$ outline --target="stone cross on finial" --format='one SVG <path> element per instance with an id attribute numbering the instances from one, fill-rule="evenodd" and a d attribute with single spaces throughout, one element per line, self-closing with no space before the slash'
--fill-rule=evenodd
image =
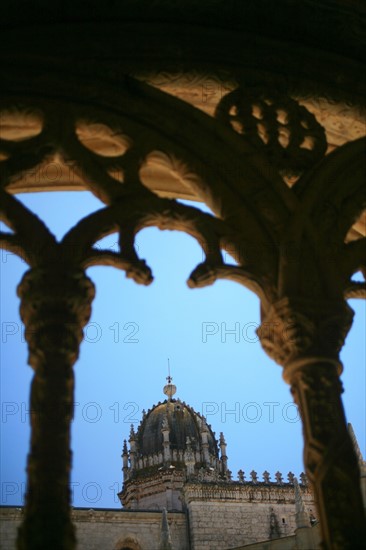
<path id="1" fill-rule="evenodd" d="M 290 471 L 287 476 L 288 480 L 288 481 L 290 484 L 294 484 L 294 478 L 295 478 L 294 474 Z"/>
<path id="2" fill-rule="evenodd" d="M 251 477 L 251 480 L 253 484 L 257 484 L 258 483 L 257 472 L 256 473 L 253 469 L 250 473 Z"/>
<path id="3" fill-rule="evenodd" d="M 265 483 L 270 483 L 270 475 L 268 471 L 266 470 L 265 470 L 262 475 L 263 475 L 263 479 Z"/>
<path id="4" fill-rule="evenodd" d="M 277 484 L 282 485 L 283 483 L 283 477 L 282 475 L 278 470 L 275 475 Z"/>
<path id="5" fill-rule="evenodd" d="M 244 483 L 245 479 L 245 474 L 243 470 L 241 468 L 238 472 L 238 479 L 240 483 Z"/>

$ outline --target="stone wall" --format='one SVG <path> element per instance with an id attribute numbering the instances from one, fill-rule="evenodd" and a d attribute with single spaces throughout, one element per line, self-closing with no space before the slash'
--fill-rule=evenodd
<path id="1" fill-rule="evenodd" d="M 184 474 L 180 471 L 164 471 L 162 472 L 152 472 L 151 475 L 136 476 L 125 482 L 122 492 L 118 494 L 125 509 L 138 510 L 161 510 L 165 508 L 169 511 L 183 511 L 181 498 L 184 482 Z"/>
<path id="2" fill-rule="evenodd" d="M 167 489 L 166 491 L 158 493 L 145 495 L 142 494 L 138 500 L 131 500 L 129 503 L 129 509 L 138 511 L 143 510 L 161 510 L 165 508 L 169 511 L 182 511 L 181 492 L 177 490 L 171 489 Z"/>
<path id="3" fill-rule="evenodd" d="M 219 550 L 252 543 L 269 539 L 271 535 L 277 537 L 284 537 L 293 533 L 295 529 L 295 514 L 294 507 L 289 504 L 279 504 L 271 506 L 259 503 L 248 504 L 231 502 L 220 503 L 216 502 L 191 502 L 189 506 L 189 516 L 191 535 L 192 550 Z"/>
<path id="4" fill-rule="evenodd" d="M 255 543 L 248 546 L 237 547 L 231 550 L 315 550 L 321 548 L 321 544 L 320 527 L 318 522 L 314 527 L 302 528 L 296 530 L 294 535 L 288 537 Z"/>
<path id="5" fill-rule="evenodd" d="M 116 510 L 98 510 L 74 509 L 72 514 L 77 534 L 78 550 L 118 550 L 128 543 L 134 543 L 136 548 L 143 550 L 158 550 L 160 544 L 162 513 L 158 512 L 143 512 Z M 1 527 L 0 534 L 0 550 L 15 550 L 17 529 L 21 521 L 22 513 L 21 509 L 3 506 L 0 510 Z M 181 513 L 168 513 L 168 521 L 174 550 L 189 550 L 185 515 Z"/>
<path id="6" fill-rule="evenodd" d="M 7 507 L 0 507 L 0 550 L 14 550 L 16 547 L 16 539 L 18 526 L 20 525 L 22 514 L 21 508 Z"/>
<path id="7" fill-rule="evenodd" d="M 212 484 L 190 484 L 185 487 L 185 498 L 189 513 L 189 522 L 191 537 L 191 550 L 220 550 L 242 546 L 264 540 L 286 537 L 294 534 L 296 528 L 294 488 L 289 486 L 277 488 L 273 487 L 232 484 L 219 486 Z M 304 487 L 301 490 L 306 509 L 309 514 L 309 528 L 310 526 L 310 513 L 317 514 L 312 494 L 308 488 Z"/>
<path id="8" fill-rule="evenodd" d="M 184 486 L 183 499 L 188 511 L 188 523 L 187 515 L 181 512 L 168 512 L 168 521 L 174 550 L 223 550 L 270 540 L 280 549 L 282 544 L 273 541 L 282 540 L 283 548 L 291 548 L 294 543 L 296 505 L 294 486 L 290 484 L 278 485 L 261 483 L 257 484 L 233 482 L 229 483 L 201 483 L 189 482 Z M 101 509 L 92 510 L 82 509 L 73 509 L 72 516 L 77 530 L 78 550 L 118 550 L 124 546 L 139 550 L 158 550 L 160 545 L 162 518 L 162 512 L 156 511 Z M 1 525 L 1 550 L 15 550 L 16 529 L 21 520 L 22 512 L 20 508 L 4 507 L 0 509 Z M 318 517 L 312 493 L 307 486 L 302 485 L 300 489 L 303 502 L 309 518 L 309 529 L 305 529 L 304 534 L 310 537 L 310 515 Z M 267 545 L 262 548 L 273 548 Z"/>

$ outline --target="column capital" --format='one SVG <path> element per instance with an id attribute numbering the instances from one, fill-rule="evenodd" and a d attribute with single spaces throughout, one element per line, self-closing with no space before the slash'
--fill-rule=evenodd
<path id="1" fill-rule="evenodd" d="M 49 268 L 32 268 L 25 273 L 17 289 L 18 295 L 21 299 L 20 314 L 25 326 L 25 335 L 29 345 L 29 361 L 33 369 L 44 362 L 44 353 L 52 353 L 67 356 L 72 365 L 77 358 L 79 345 L 83 337 L 82 329 L 89 320 L 91 313 L 91 304 L 95 294 L 95 286 L 82 269 L 72 266 L 57 265 Z"/>
<path id="2" fill-rule="evenodd" d="M 339 371 L 341 371 L 341 365 L 339 361 L 339 353 L 344 343 L 347 334 L 351 326 L 354 313 L 345 301 L 308 300 L 289 297 L 285 297 L 273 303 L 262 319 L 262 323 L 257 332 L 263 348 L 270 357 L 286 368 L 296 363 L 300 364 L 305 359 L 307 363 L 313 358 L 315 362 L 326 359 L 337 364 Z"/>

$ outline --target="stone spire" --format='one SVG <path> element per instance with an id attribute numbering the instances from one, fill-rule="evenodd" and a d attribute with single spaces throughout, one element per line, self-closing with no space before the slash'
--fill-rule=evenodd
<path id="1" fill-rule="evenodd" d="M 127 443 L 125 439 L 124 441 L 122 453 L 123 465 L 122 472 L 123 470 L 123 476 L 124 482 L 128 477 L 128 469 L 129 471 L 128 464 L 128 454 Z"/>
<path id="2" fill-rule="evenodd" d="M 163 446 L 164 462 L 165 464 L 169 464 L 171 460 L 171 453 L 169 437 L 170 431 L 168 420 L 167 416 L 165 415 L 163 419 L 161 430 L 163 437 Z"/>
<path id="3" fill-rule="evenodd" d="M 160 543 L 159 550 L 173 550 L 172 542 L 171 537 L 168 521 L 167 512 L 166 508 L 163 508 L 162 517 L 161 530 Z"/>
<path id="4" fill-rule="evenodd" d="M 303 499 L 297 478 L 295 476 L 294 481 L 295 498 L 296 512 L 295 519 L 297 528 L 309 527 L 309 519 L 307 513 L 306 513 Z"/>
<path id="5" fill-rule="evenodd" d="M 191 438 L 187 436 L 186 441 L 186 449 L 184 457 L 185 462 L 187 470 L 187 473 L 188 477 L 192 476 L 194 473 L 195 461 L 195 457 L 192 448 L 191 442 Z"/>
<path id="6" fill-rule="evenodd" d="M 130 435 L 129 439 L 130 447 L 130 462 L 131 470 L 135 469 L 136 463 L 136 450 L 137 452 L 136 445 L 136 435 L 135 433 L 133 424 L 131 424 Z"/>
<path id="7" fill-rule="evenodd" d="M 208 429 L 205 423 L 203 421 L 200 426 L 201 446 L 202 450 L 203 460 L 207 465 L 210 463 L 209 451 L 208 434 Z"/>
<path id="8" fill-rule="evenodd" d="M 222 473 L 225 474 L 227 471 L 227 464 L 228 458 L 226 453 L 227 445 L 224 436 L 223 432 L 220 432 L 220 437 L 219 442 L 221 454 L 222 469 Z"/>

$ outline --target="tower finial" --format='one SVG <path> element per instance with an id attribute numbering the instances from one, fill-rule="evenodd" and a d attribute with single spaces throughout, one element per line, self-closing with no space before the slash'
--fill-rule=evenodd
<path id="1" fill-rule="evenodd" d="M 168 363 L 168 377 L 166 378 L 168 382 L 168 384 L 170 384 L 172 380 L 172 378 L 170 374 L 170 360 L 169 358 L 167 359 Z"/>
<path id="2" fill-rule="evenodd" d="M 168 400 L 170 401 L 172 397 L 176 392 L 176 387 L 172 382 L 173 378 L 171 377 L 170 370 L 170 361 L 168 357 L 168 375 L 166 379 L 168 383 L 164 386 L 163 390 L 164 394 L 168 396 Z"/>

